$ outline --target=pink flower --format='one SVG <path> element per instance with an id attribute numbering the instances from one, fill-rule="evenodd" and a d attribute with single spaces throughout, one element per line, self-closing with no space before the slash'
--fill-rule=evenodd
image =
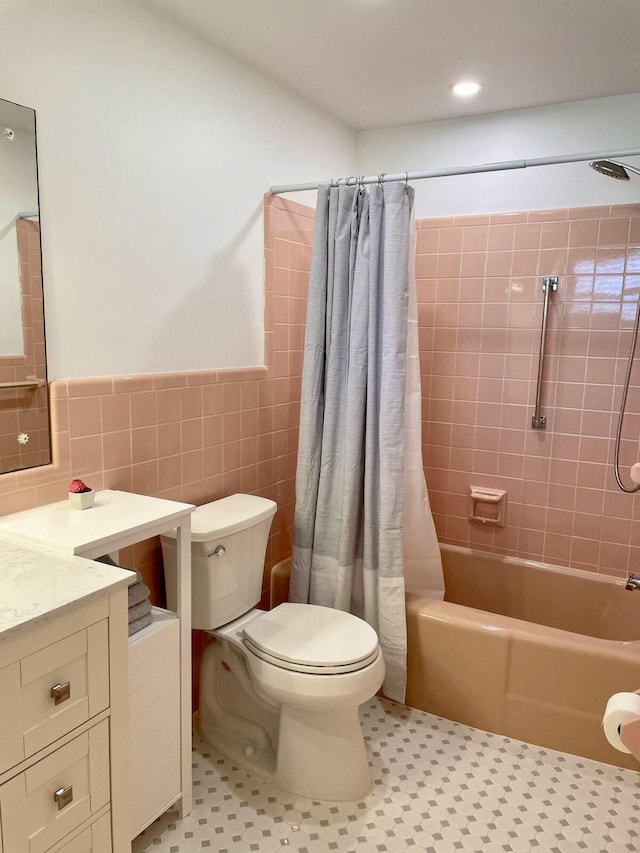
<path id="1" fill-rule="evenodd" d="M 83 493 L 92 491 L 91 487 L 87 486 L 81 479 L 73 479 L 69 485 L 68 491 L 71 493 Z"/>

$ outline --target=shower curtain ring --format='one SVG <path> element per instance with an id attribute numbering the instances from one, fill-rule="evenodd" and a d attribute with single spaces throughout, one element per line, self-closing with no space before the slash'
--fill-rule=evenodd
<path id="1" fill-rule="evenodd" d="M 385 178 L 386 173 L 380 173 L 378 176 L 378 180 L 377 182 L 379 187 L 382 187 L 384 176 Z"/>
<path id="2" fill-rule="evenodd" d="M 406 171 L 405 174 L 405 184 L 408 188 L 408 171 Z"/>

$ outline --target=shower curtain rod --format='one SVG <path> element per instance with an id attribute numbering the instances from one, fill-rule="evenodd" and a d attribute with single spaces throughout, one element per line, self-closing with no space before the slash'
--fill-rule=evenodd
<path id="1" fill-rule="evenodd" d="M 288 185 L 274 185 L 269 188 L 269 192 L 275 195 L 308 190 L 316 190 L 319 186 L 328 184 L 335 186 L 342 184 L 370 184 L 397 181 L 409 181 L 450 176 L 522 169 L 530 167 L 599 160 L 624 158 L 640 155 L 640 149 L 623 149 L 587 153 L 553 156 L 465 166 L 460 166 L 424 171 L 392 173 L 382 173 L 381 175 L 343 178 L 311 183 Z"/>

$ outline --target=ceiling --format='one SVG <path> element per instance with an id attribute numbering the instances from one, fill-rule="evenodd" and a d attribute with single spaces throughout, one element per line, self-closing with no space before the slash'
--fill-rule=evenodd
<path id="1" fill-rule="evenodd" d="M 560 102 L 640 92 L 640 0 L 147 0 L 248 64 L 300 94 L 355 129 L 373 129 Z M 455 80 L 470 77 L 480 80 L 485 87 L 474 100 L 460 101 L 452 97 L 449 87 Z"/>

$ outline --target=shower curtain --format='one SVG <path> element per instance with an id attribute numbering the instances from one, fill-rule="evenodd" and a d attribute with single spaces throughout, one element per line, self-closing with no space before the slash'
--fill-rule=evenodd
<path id="1" fill-rule="evenodd" d="M 413 189 L 404 183 L 390 183 L 371 187 L 320 187 L 318 193 L 305 340 L 290 601 L 318 604 L 353 612 L 377 630 L 386 665 L 385 695 L 404 702 L 406 682 L 406 644 L 405 589 L 443 598 L 444 588 L 438 545 L 428 502 L 421 457 L 421 404 L 415 287 L 412 271 L 414 254 Z"/>

